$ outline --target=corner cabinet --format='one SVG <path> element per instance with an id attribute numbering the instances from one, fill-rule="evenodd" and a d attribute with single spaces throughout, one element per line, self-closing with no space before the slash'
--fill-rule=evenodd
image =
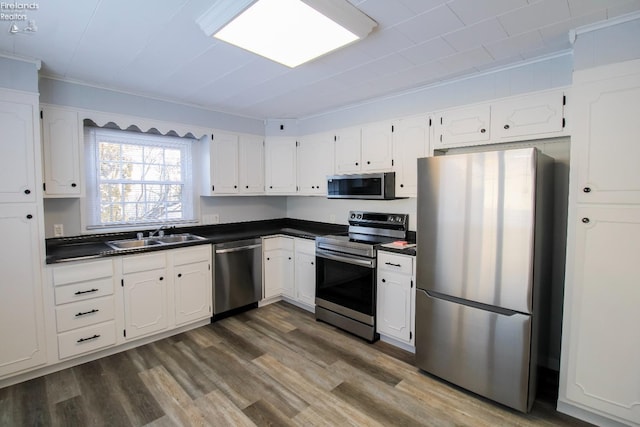
<path id="1" fill-rule="evenodd" d="M 567 239 L 567 260 L 564 295 L 561 362 L 558 410 L 593 423 L 602 425 L 618 423 L 640 426 L 640 309 L 640 173 L 637 165 L 640 154 L 640 127 L 637 114 L 640 109 L 640 60 L 636 60 L 574 72 L 572 128 L 569 208 Z"/>
<path id="2" fill-rule="evenodd" d="M 307 310 L 313 311 L 315 306 L 316 281 L 315 260 L 315 241 L 301 238 L 295 238 L 294 243 L 295 249 L 294 253 L 295 259 L 295 301 L 304 304 Z"/>
<path id="3" fill-rule="evenodd" d="M 414 266 L 414 257 L 379 251 L 377 259 L 377 308 L 376 313 L 377 331 L 383 338 L 387 337 L 409 347 L 414 347 L 415 311 Z"/>
<path id="4" fill-rule="evenodd" d="M 294 296 L 294 239 L 290 237 L 280 236 L 263 238 L 263 294 L 265 301 L 274 298 L 278 298 L 283 295 L 288 296 Z"/>
<path id="5" fill-rule="evenodd" d="M 81 144 L 82 139 L 81 135 L 82 129 L 77 111 L 48 106 L 41 106 L 42 143 L 43 149 L 43 173 L 45 197 L 77 197 L 81 196 L 82 183 L 80 166 Z"/>

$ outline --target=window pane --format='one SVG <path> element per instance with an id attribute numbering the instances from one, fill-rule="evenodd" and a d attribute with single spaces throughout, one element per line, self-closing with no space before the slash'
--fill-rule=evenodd
<path id="1" fill-rule="evenodd" d="M 163 169 L 162 165 L 147 164 L 146 166 L 145 164 L 144 180 L 149 181 L 158 181 L 162 180 L 162 175 Z"/>

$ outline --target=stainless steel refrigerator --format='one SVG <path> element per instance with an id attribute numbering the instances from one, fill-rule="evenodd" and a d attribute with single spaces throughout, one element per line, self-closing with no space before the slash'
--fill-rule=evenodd
<path id="1" fill-rule="evenodd" d="M 553 239 L 551 217 L 553 160 L 533 148 L 451 155 L 418 159 L 416 329 L 416 360 L 419 368 L 456 385 L 523 412 L 529 411 L 535 397 L 538 330 L 538 315 L 543 287 L 548 285 L 550 278 L 549 241 Z"/>

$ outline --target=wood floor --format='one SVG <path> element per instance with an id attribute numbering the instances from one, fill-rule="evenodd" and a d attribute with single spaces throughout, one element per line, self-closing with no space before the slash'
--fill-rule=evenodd
<path id="1" fill-rule="evenodd" d="M 227 426 L 309 426 L 313 425 L 334 426 L 352 425 L 397 426 L 542 426 L 585 425 L 576 420 L 555 412 L 550 402 L 537 401 L 531 414 L 523 415 L 446 384 L 421 372 L 411 364 L 412 355 L 381 342 L 371 345 L 314 319 L 312 315 L 284 302 L 280 302 L 221 320 L 213 324 L 141 347 L 0 390 L 0 426 L 143 426 L 192 426 L 204 425 Z"/>

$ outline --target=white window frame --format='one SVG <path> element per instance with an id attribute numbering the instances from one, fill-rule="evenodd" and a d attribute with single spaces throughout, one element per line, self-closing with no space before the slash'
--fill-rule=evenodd
<path id="1" fill-rule="evenodd" d="M 83 204 L 83 229 L 87 232 L 114 231 L 135 228 L 156 227 L 163 224 L 182 225 L 197 223 L 195 194 L 196 190 L 196 179 L 193 166 L 193 158 L 197 155 L 196 150 L 198 140 L 192 138 L 167 136 L 147 133 L 91 127 L 85 127 L 84 131 L 86 175 L 87 182 L 86 191 L 86 199 Z M 101 202 L 99 198 L 100 176 L 99 142 L 110 142 L 118 144 L 129 144 L 133 145 L 163 147 L 181 150 L 181 172 L 182 178 L 179 183 L 174 181 L 126 180 L 119 180 L 120 183 L 130 182 L 135 184 L 170 185 L 183 185 L 182 194 L 182 219 L 164 218 L 149 220 L 138 220 L 107 223 L 101 223 L 100 211 Z M 123 200 L 123 204 L 128 203 Z"/>

